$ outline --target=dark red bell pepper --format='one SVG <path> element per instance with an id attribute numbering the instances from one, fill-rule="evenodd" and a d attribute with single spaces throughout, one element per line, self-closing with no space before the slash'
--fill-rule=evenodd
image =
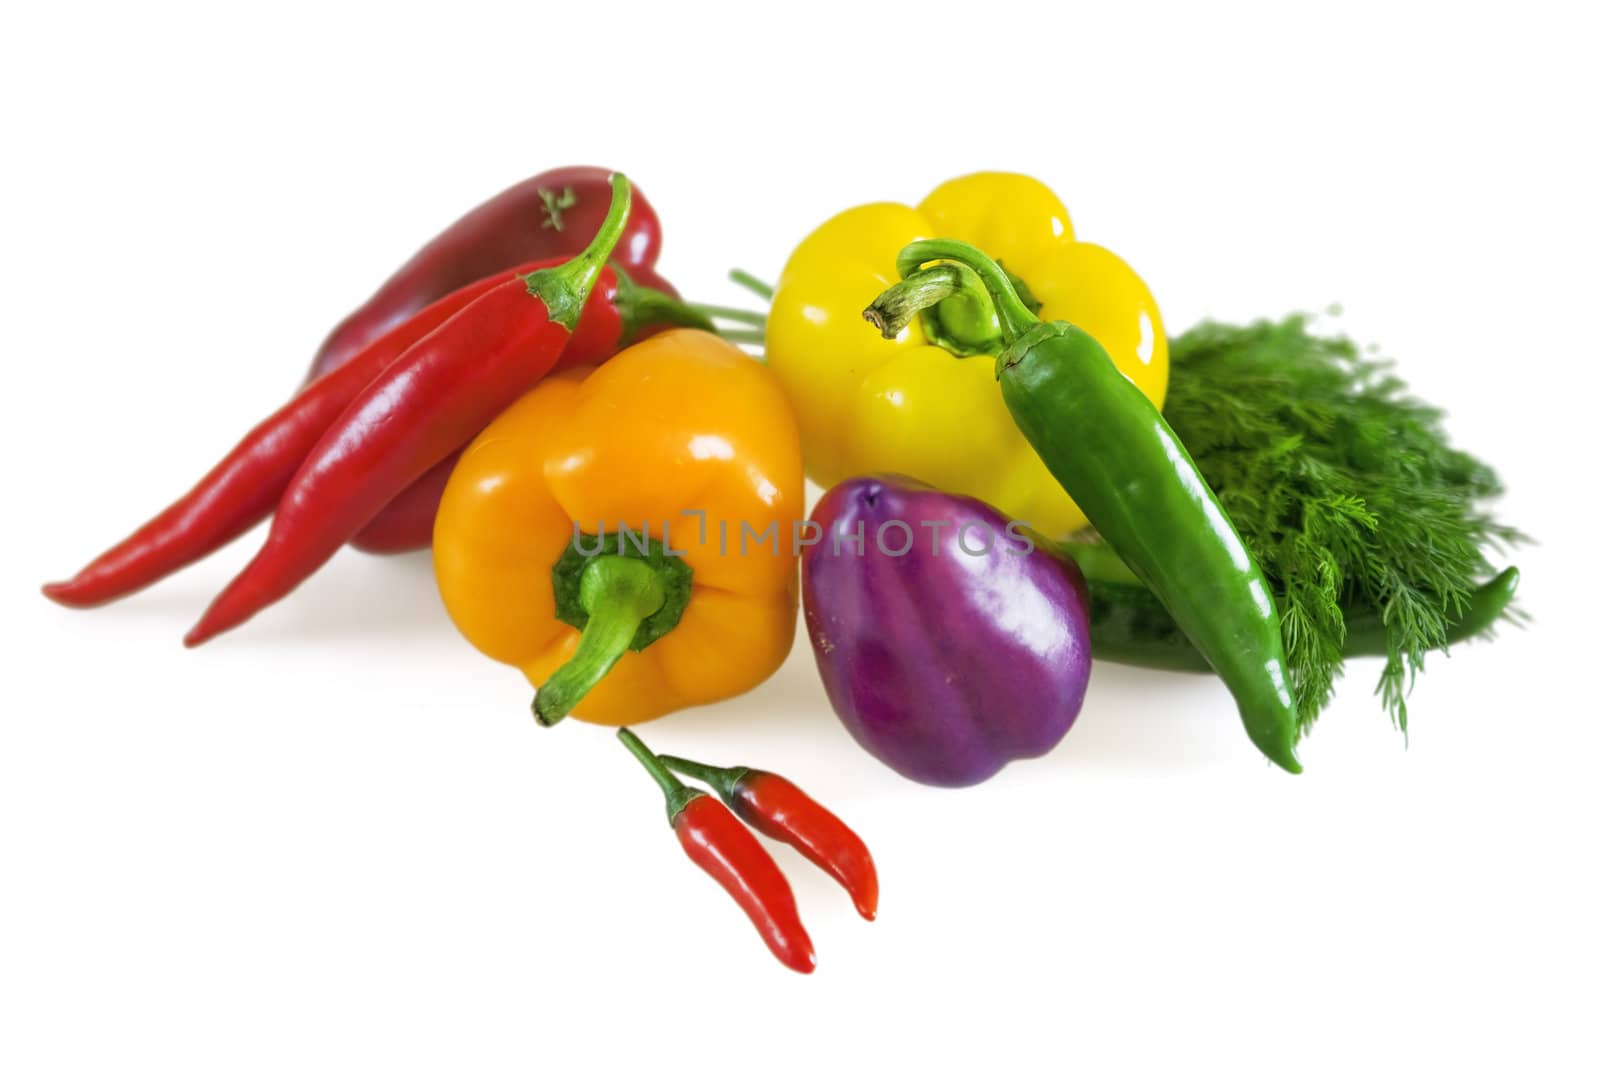
<path id="1" fill-rule="evenodd" d="M 318 349 L 309 374 L 312 379 L 341 364 L 439 298 L 487 276 L 528 261 L 576 256 L 589 244 L 611 204 L 609 169 L 576 165 L 545 172 L 514 185 L 470 211 L 420 249 L 365 302 L 338 324 Z M 654 210 L 636 188 L 629 221 L 612 257 L 641 285 L 654 285 L 653 268 L 661 246 L 660 224 Z"/>

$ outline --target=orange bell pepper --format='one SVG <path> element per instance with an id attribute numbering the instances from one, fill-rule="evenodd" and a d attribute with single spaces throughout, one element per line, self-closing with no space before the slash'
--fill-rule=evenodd
<path id="1" fill-rule="evenodd" d="M 803 506 L 802 460 L 796 423 L 783 391 L 768 369 L 720 338 L 700 331 L 675 329 L 634 345 L 598 367 L 575 369 L 547 379 L 492 422 L 466 450 L 447 485 L 434 528 L 436 580 L 451 618 L 471 643 L 491 658 L 519 667 L 539 689 L 534 711 L 547 725 L 566 715 L 617 726 L 645 721 L 684 707 L 721 700 L 752 688 L 776 670 L 792 646 L 797 614 L 796 545 Z"/>

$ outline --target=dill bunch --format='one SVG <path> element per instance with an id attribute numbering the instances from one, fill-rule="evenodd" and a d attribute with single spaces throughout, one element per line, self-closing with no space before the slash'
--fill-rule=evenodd
<path id="1" fill-rule="evenodd" d="M 1387 660 L 1378 688 L 1384 707 L 1402 732 L 1407 726 L 1406 700 L 1428 650 L 1444 645 L 1446 624 L 1460 616 L 1475 585 L 1494 570 L 1485 553 L 1523 541 L 1520 532 L 1492 521 L 1484 505 L 1502 488 L 1493 470 L 1474 457 L 1451 447 L 1442 426 L 1443 413 L 1410 397 L 1387 363 L 1364 354 L 1348 338 L 1313 336 L 1302 314 L 1278 322 L 1260 321 L 1246 327 L 1204 322 L 1171 341 L 1171 382 L 1163 414 L 1189 450 L 1275 589 L 1303 734 L 1329 701 L 1335 680 L 1342 674 L 1346 616 L 1354 612 L 1381 617 L 1387 638 Z"/>

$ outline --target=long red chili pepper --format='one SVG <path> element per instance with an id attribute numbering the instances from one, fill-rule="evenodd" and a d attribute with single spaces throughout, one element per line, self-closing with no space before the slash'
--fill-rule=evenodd
<path id="1" fill-rule="evenodd" d="M 529 261 L 570 258 L 584 249 L 606 213 L 611 199 L 608 168 L 573 166 L 543 172 L 508 188 L 460 218 L 413 255 L 366 302 L 341 321 L 319 347 L 309 376 L 315 378 L 351 359 L 371 343 L 437 299 L 477 280 Z M 612 257 L 641 284 L 653 284 L 644 274 L 653 267 L 660 250 L 661 234 L 656 212 L 636 188 L 630 214 Z"/>
<path id="2" fill-rule="evenodd" d="M 680 782 L 631 730 L 624 727 L 618 730 L 618 738 L 635 755 L 661 787 L 666 798 L 669 821 L 688 857 L 717 881 L 743 909 L 773 954 L 785 965 L 802 973 L 811 973 L 815 967 L 815 953 L 809 937 L 800 919 L 793 892 L 777 864 L 733 814 L 715 799 Z"/>
<path id="3" fill-rule="evenodd" d="M 131 594 L 220 548 L 271 514 L 302 460 L 333 421 L 383 368 L 493 284 L 488 281 L 435 302 L 402 325 L 370 344 L 360 355 L 312 383 L 254 428 L 183 497 L 83 568 L 73 579 L 44 585 L 44 594 L 69 607 L 91 607 Z"/>
<path id="4" fill-rule="evenodd" d="M 875 864 L 865 844 L 845 823 L 786 778 L 775 773 L 744 767 L 717 767 L 665 754 L 659 759 L 671 769 L 708 783 L 741 819 L 769 837 L 787 843 L 828 873 L 848 891 L 858 912 L 869 921 L 875 917 L 878 900 L 878 880 Z"/>
<path id="5" fill-rule="evenodd" d="M 65 581 L 44 585 L 45 595 L 70 607 L 93 607 L 135 592 L 224 546 L 270 515 L 303 461 L 334 421 L 389 364 L 475 299 L 515 276 L 562 265 L 563 259 L 530 264 L 483 279 L 441 298 L 340 366 L 309 385 L 252 430 L 183 497 Z M 653 288 L 633 286 L 607 271 L 591 297 L 563 358 L 574 363 L 601 359 L 614 352 L 619 334 L 626 339 L 667 323 L 709 326 L 705 319 Z M 359 534 L 376 551 L 405 551 L 425 543 L 449 467 L 422 479 L 421 500 L 407 499 L 404 512 L 387 510 Z M 427 482 L 437 481 L 430 503 Z"/>
<path id="6" fill-rule="evenodd" d="M 435 515 L 450 475 L 460 454 L 459 449 L 406 488 L 351 540 L 352 547 L 374 554 L 394 554 L 430 548 Z M 625 275 L 613 259 L 613 268 L 621 285 L 614 301 L 625 314 L 624 343 L 631 343 L 667 326 L 683 324 L 711 330 L 711 322 L 681 303 L 675 287 L 646 267 L 629 267 Z M 581 352 L 584 330 L 581 324 L 562 360 L 564 365 L 605 357 L 610 352 L 598 353 L 591 357 Z M 534 268 L 523 266 L 516 271 L 523 274 Z M 631 221 L 625 233 L 634 230 Z"/>
<path id="7" fill-rule="evenodd" d="M 326 431 L 296 473 L 279 504 L 268 539 L 244 570 L 219 595 L 184 640 L 192 647 L 238 625 L 287 594 L 319 568 L 403 489 L 471 438 L 482 426 L 558 365 L 626 219 L 629 205 L 629 183 L 614 174 L 612 210 L 587 249 L 566 264 L 497 284 L 413 346 L 381 372 Z"/>

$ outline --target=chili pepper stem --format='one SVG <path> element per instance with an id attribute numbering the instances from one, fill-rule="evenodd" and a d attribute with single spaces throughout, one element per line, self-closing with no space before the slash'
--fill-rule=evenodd
<path id="1" fill-rule="evenodd" d="M 627 221 L 632 201 L 631 185 L 622 173 L 612 173 L 610 180 L 612 199 L 610 208 L 590 244 L 575 257 L 563 265 L 522 276 L 529 295 L 539 298 L 548 308 L 550 321 L 562 325 L 570 332 L 575 329 L 587 299 L 619 240 Z"/>
<path id="2" fill-rule="evenodd" d="M 615 301 L 622 324 L 622 344 L 628 344 L 643 331 L 658 326 L 672 326 L 698 329 L 716 334 L 717 329 L 713 322 L 695 306 L 676 299 L 657 289 L 638 285 L 621 265 L 612 262 L 611 266 L 618 283 Z"/>
<path id="3" fill-rule="evenodd" d="M 729 272 L 729 279 L 760 297 L 770 302 L 774 294 L 774 287 L 770 284 L 760 280 L 744 270 L 736 268 Z"/>
<path id="4" fill-rule="evenodd" d="M 627 726 L 617 730 L 617 738 L 636 758 L 662 789 L 666 801 L 669 824 L 675 821 L 685 806 L 697 796 L 704 795 L 701 791 L 685 785 L 667 767 L 664 760 L 658 757 Z"/>
<path id="5" fill-rule="evenodd" d="M 575 654 L 538 689 L 532 709 L 540 724 L 550 726 L 560 722 L 632 645 L 641 623 L 666 605 L 667 585 L 658 569 L 639 559 L 607 555 L 589 561 L 580 580 L 580 601 L 588 616 Z"/>
<path id="6" fill-rule="evenodd" d="M 704 782 L 713 788 L 726 802 L 733 796 L 741 778 L 750 773 L 750 767 L 718 767 L 670 755 L 660 755 L 659 760 L 672 770 Z"/>
<path id="7" fill-rule="evenodd" d="M 716 319 L 725 319 L 755 326 L 764 327 L 768 318 L 765 312 L 703 303 L 693 303 L 691 307 L 709 317 Z"/>

